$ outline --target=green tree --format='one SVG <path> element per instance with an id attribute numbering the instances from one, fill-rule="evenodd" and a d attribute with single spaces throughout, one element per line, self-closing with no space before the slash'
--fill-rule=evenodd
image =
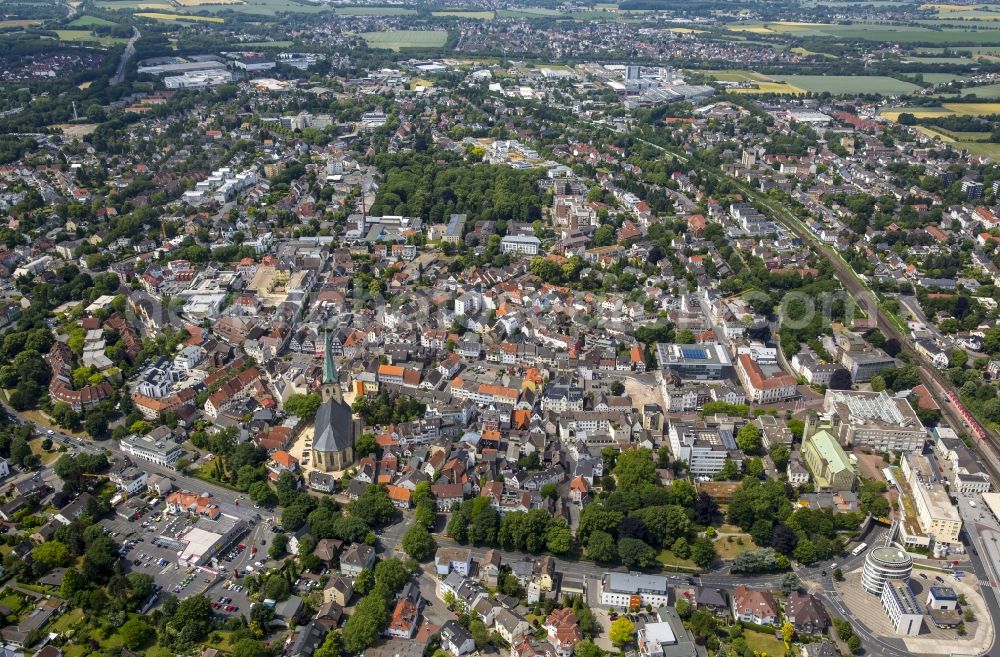
<path id="1" fill-rule="evenodd" d="M 63 567 L 68 565 L 72 560 L 72 556 L 67 546 L 62 542 L 55 540 L 50 540 L 34 548 L 32 552 L 32 556 L 35 561 L 43 564 L 49 568 Z"/>
<path id="2" fill-rule="evenodd" d="M 429 558 L 433 555 L 437 547 L 435 539 L 423 524 L 414 524 L 404 535 L 402 539 L 402 546 L 407 555 L 418 561 L 423 561 Z"/>
<path id="3" fill-rule="evenodd" d="M 618 487 L 622 489 L 638 489 L 641 485 L 655 482 L 655 464 L 649 449 L 643 448 L 623 453 L 618 456 L 612 473 L 614 474 Z"/>
<path id="4" fill-rule="evenodd" d="M 618 541 L 618 554 L 621 561 L 624 565 L 630 568 L 644 568 L 649 567 L 656 563 L 656 551 L 642 540 L 631 538 L 623 538 Z"/>
<path id="5" fill-rule="evenodd" d="M 749 455 L 756 455 L 762 453 L 762 442 L 761 431 L 758 425 L 754 422 L 747 422 L 739 431 L 736 437 L 736 442 L 739 448 L 745 453 Z"/>
<path id="6" fill-rule="evenodd" d="M 284 404 L 285 411 L 292 415 L 297 416 L 308 422 L 313 420 L 321 404 L 322 400 L 321 395 L 317 392 L 303 394 L 292 394 Z"/>
<path id="7" fill-rule="evenodd" d="M 154 631 L 147 621 L 141 618 L 132 618 L 120 626 L 117 631 L 123 642 L 126 647 L 132 650 L 138 650 L 147 646 L 155 635 Z"/>
<path id="8" fill-rule="evenodd" d="M 609 533 L 602 531 L 594 531 L 590 535 L 587 545 L 587 555 L 596 562 L 603 563 L 610 563 L 618 560 L 618 551 L 614 539 Z"/>
<path id="9" fill-rule="evenodd" d="M 622 616 L 612 622 L 609 632 L 609 637 L 612 643 L 619 648 L 623 648 L 632 642 L 635 631 L 634 623 L 625 616 Z"/>

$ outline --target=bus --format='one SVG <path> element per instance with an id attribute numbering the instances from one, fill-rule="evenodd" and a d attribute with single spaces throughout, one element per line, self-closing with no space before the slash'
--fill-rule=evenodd
<path id="1" fill-rule="evenodd" d="M 867 549 L 867 543 L 862 543 L 854 548 L 851 553 L 852 556 L 858 556 Z"/>

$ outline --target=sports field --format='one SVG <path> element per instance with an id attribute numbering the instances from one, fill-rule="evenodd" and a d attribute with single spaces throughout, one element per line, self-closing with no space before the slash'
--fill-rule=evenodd
<path id="1" fill-rule="evenodd" d="M 392 30 L 390 31 L 360 33 L 360 35 L 370 47 L 375 48 L 389 49 L 397 51 L 403 48 L 440 48 L 447 42 L 447 32 L 443 30 Z"/>
<path id="2" fill-rule="evenodd" d="M 828 92 L 835 95 L 866 93 L 889 95 L 903 94 L 910 93 L 921 88 L 916 85 L 885 76 L 830 76 L 808 75 L 790 75 L 786 76 L 775 76 L 776 79 L 807 91 L 817 93 Z"/>

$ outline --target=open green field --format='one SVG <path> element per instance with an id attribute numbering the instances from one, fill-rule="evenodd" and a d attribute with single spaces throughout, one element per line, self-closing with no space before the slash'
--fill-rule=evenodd
<path id="1" fill-rule="evenodd" d="M 239 43 L 238 45 L 246 47 L 263 48 L 286 48 L 292 46 L 294 42 L 292 41 L 260 41 L 256 42 L 247 42 Z"/>
<path id="2" fill-rule="evenodd" d="M 902 94 L 912 92 L 920 88 L 916 85 L 885 76 L 830 76 L 808 75 L 789 75 L 787 76 L 774 76 L 779 80 L 804 90 L 817 93 L 828 92 L 835 95 L 842 94 L 870 93 L 893 94 Z"/>
<path id="3" fill-rule="evenodd" d="M 118 10 L 163 10 L 170 11 L 175 10 L 173 6 L 164 1 L 151 0 L 99 0 L 94 4 L 101 9 Z"/>
<path id="4" fill-rule="evenodd" d="M 973 59 L 966 57 L 951 57 L 943 56 L 939 57 L 927 56 L 913 56 L 903 58 L 903 63 L 941 64 L 953 64 L 972 65 L 976 63 Z"/>
<path id="5" fill-rule="evenodd" d="M 744 638 L 748 647 L 754 651 L 754 654 L 766 655 L 769 657 L 777 657 L 785 654 L 785 647 L 783 641 L 779 640 L 772 634 L 767 634 L 751 630 L 744 630 Z"/>
<path id="6" fill-rule="evenodd" d="M 497 17 L 504 18 L 526 18 L 553 17 L 564 15 L 561 11 L 552 9 L 544 8 L 525 7 L 517 10 L 497 10 Z"/>
<path id="7" fill-rule="evenodd" d="M 84 15 L 67 24 L 71 27 L 82 27 L 105 26 L 114 26 L 118 24 L 108 20 L 93 16 Z"/>
<path id="8" fill-rule="evenodd" d="M 824 37 L 905 43 L 966 44 L 975 45 L 1000 45 L 1000 30 L 972 31 L 968 29 L 932 29 L 928 27 L 861 23 L 839 24 L 791 22 L 739 22 L 726 25 L 727 29 L 734 32 L 744 32 L 763 35 L 784 35 L 792 37 Z"/>
<path id="9" fill-rule="evenodd" d="M 917 118 L 931 118 L 953 116 L 980 116 L 994 114 L 1000 114 L 1000 102 L 987 103 L 944 103 L 939 107 L 898 107 L 885 109 L 880 112 L 882 116 L 892 121 L 896 121 L 900 113 L 911 113 Z"/>
<path id="10" fill-rule="evenodd" d="M 957 80 L 964 80 L 966 76 L 960 74 L 950 73 L 922 72 L 920 74 L 926 82 L 934 84 L 943 84 Z"/>
<path id="11" fill-rule="evenodd" d="M 951 132 L 940 128 L 927 126 L 919 126 L 917 130 L 930 137 L 959 149 L 964 149 L 975 155 L 988 157 L 994 160 L 1000 160 L 1000 144 L 979 140 L 988 139 L 988 133 L 965 133 Z"/>
<path id="12" fill-rule="evenodd" d="M 453 11 L 435 11 L 431 14 L 436 17 L 451 17 L 474 20 L 491 20 L 495 17 L 493 11 L 466 11 L 457 10 Z"/>
<path id="13" fill-rule="evenodd" d="M 414 15 L 418 12 L 413 9 L 409 9 L 401 7 L 376 7 L 358 6 L 356 7 L 339 7 L 335 9 L 335 13 L 339 15 L 350 16 L 391 16 Z"/>
<path id="14" fill-rule="evenodd" d="M 225 19 L 217 17 L 200 16 L 184 14 L 153 12 L 142 12 L 134 14 L 136 16 L 166 22 L 196 22 L 223 23 Z"/>
<path id="15" fill-rule="evenodd" d="M 965 88 L 961 92 L 963 96 L 967 96 L 975 94 L 977 98 L 1000 99 L 1000 83 Z"/>
<path id="16" fill-rule="evenodd" d="M 104 46 L 122 44 L 127 43 L 127 39 L 111 37 L 100 37 L 88 30 L 55 30 L 60 41 L 71 42 L 96 42 Z"/>
<path id="17" fill-rule="evenodd" d="M 375 48 L 389 49 L 397 51 L 403 48 L 438 48 L 444 46 L 447 40 L 447 32 L 443 30 L 392 30 L 390 31 L 361 33 L 360 35 L 370 47 Z"/>

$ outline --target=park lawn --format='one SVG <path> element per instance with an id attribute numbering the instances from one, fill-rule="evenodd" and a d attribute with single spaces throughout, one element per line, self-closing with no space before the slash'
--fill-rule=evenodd
<path id="1" fill-rule="evenodd" d="M 46 439 L 39 437 L 28 441 L 28 442 L 33 454 L 39 457 L 44 465 L 48 465 L 57 460 L 61 455 L 56 447 L 47 451 L 42 448 L 42 442 Z"/>
<path id="2" fill-rule="evenodd" d="M 762 657 L 766 654 L 769 657 L 780 657 L 785 654 L 785 646 L 783 641 L 776 638 L 775 636 L 752 630 L 744 629 L 744 636 L 747 646 L 753 650 L 755 655 L 759 653 Z"/>
<path id="3" fill-rule="evenodd" d="M 749 534 L 737 533 L 739 534 L 724 534 L 714 541 L 716 552 L 719 558 L 726 561 L 733 560 L 737 555 L 757 548 Z M 742 545 L 737 541 L 742 538 Z M 731 541 L 727 540 L 730 538 L 734 539 Z"/>
<path id="4" fill-rule="evenodd" d="M 169 22 L 182 21 L 188 21 L 218 23 L 224 23 L 224 19 L 216 17 L 186 15 L 162 13 L 158 12 L 140 12 L 133 15 L 140 17 Z"/>
<path id="5" fill-rule="evenodd" d="M 63 634 L 79 625 L 84 619 L 84 611 L 79 608 L 75 608 L 61 616 L 50 626 L 51 631 L 57 632 Z"/>
<path id="6" fill-rule="evenodd" d="M 440 48 L 447 42 L 447 32 L 443 30 L 391 30 L 387 31 L 360 33 L 360 35 L 370 47 L 375 48 L 390 49 L 396 51 L 406 48 Z"/>
<path id="7" fill-rule="evenodd" d="M 694 562 L 689 559 L 681 559 L 668 550 L 662 550 L 657 556 L 657 561 L 668 569 L 675 568 L 697 571 L 698 567 Z"/>
<path id="8" fill-rule="evenodd" d="M 842 94 L 875 93 L 886 95 L 911 93 L 921 88 L 916 85 L 885 76 L 834 76 L 812 75 L 786 75 L 784 76 L 775 76 L 776 79 L 787 83 L 806 91 L 817 93 L 828 92 L 835 95 Z"/>
<path id="9" fill-rule="evenodd" d="M 451 17 L 476 20 L 492 20 L 495 16 L 492 11 L 468 11 L 457 10 L 453 11 L 433 11 L 432 14 L 435 17 Z"/>
<path id="10" fill-rule="evenodd" d="M 414 15 L 418 12 L 414 9 L 409 9 L 401 7 L 377 7 L 357 6 L 355 7 L 339 7 L 335 9 L 335 13 L 339 15 L 350 16 L 393 16 Z"/>
<path id="11" fill-rule="evenodd" d="M 115 26 L 119 24 L 96 16 L 84 15 L 67 24 L 71 27 L 82 27 L 105 26 Z"/>

